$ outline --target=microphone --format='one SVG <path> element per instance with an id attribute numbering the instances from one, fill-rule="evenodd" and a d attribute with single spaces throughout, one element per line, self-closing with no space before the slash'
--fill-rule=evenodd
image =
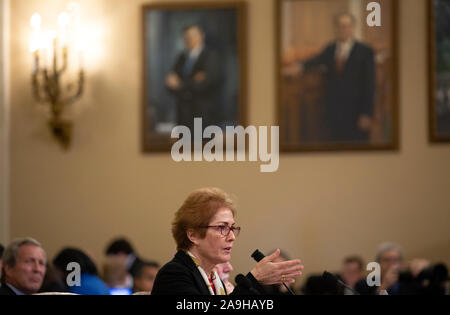
<path id="1" fill-rule="evenodd" d="M 260 262 L 264 257 L 265 259 L 265 255 L 262 253 L 257 249 L 256 249 L 251 256 L 256 262 Z M 283 282 L 284 287 L 286 288 L 291 295 L 297 295 Z"/>
<path id="2" fill-rule="evenodd" d="M 255 289 L 253 287 L 251 282 L 248 278 L 241 274 L 239 274 L 235 277 L 235 281 L 237 285 L 240 285 L 247 289 L 249 292 L 255 295 L 260 295 L 260 293 Z"/>
<path id="3" fill-rule="evenodd" d="M 360 293 L 348 286 L 342 281 L 339 279 L 333 274 L 326 271 L 323 272 L 322 278 L 326 283 L 330 283 L 337 284 L 349 290 L 355 295 L 360 295 Z"/>
<path id="4" fill-rule="evenodd" d="M 265 259 L 265 255 L 262 253 L 257 249 L 256 249 L 251 256 L 256 262 L 260 262 L 264 257 Z"/>

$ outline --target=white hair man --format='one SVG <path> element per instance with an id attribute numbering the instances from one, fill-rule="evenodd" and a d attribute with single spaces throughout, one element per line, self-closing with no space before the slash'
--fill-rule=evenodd
<path id="1" fill-rule="evenodd" d="M 31 238 L 23 238 L 21 239 L 17 239 L 10 243 L 3 255 L 3 266 L 2 285 L 0 289 L 0 295 L 30 295 L 38 292 L 42 285 L 46 271 L 46 254 L 40 243 Z"/>

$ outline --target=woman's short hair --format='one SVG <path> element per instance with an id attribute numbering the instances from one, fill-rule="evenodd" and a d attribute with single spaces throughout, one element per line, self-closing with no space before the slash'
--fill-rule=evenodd
<path id="1" fill-rule="evenodd" d="M 222 190 L 217 188 L 203 188 L 195 191 L 190 194 L 176 213 L 172 226 L 172 233 L 177 245 L 177 250 L 188 250 L 193 244 L 189 239 L 186 232 L 190 229 L 197 231 L 200 238 L 204 238 L 206 235 L 206 229 L 202 228 L 208 226 L 212 219 L 219 209 L 223 208 L 227 208 L 231 210 L 234 216 L 236 212 L 234 202 L 228 194 Z"/>

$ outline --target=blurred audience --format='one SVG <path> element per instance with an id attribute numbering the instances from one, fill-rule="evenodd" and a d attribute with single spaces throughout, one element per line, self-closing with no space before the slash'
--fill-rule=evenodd
<path id="1" fill-rule="evenodd" d="M 370 287 L 367 283 L 366 279 L 359 281 L 355 287 L 358 292 L 365 295 L 371 295 L 382 294 L 385 292 L 390 295 L 423 295 L 425 294 L 442 295 L 446 293 L 446 283 L 448 280 L 448 272 L 447 267 L 443 264 L 432 265 L 429 261 L 422 259 L 414 259 L 408 264 L 404 264 L 404 260 L 402 250 L 398 245 L 391 243 L 384 243 L 379 246 L 375 260 L 379 263 L 381 272 L 381 285 Z"/>
<path id="2" fill-rule="evenodd" d="M 439 263 L 434 265 L 428 264 L 421 270 L 415 278 L 418 288 L 416 293 L 422 295 L 450 295 L 450 281 L 447 266 L 443 263 Z"/>
<path id="3" fill-rule="evenodd" d="M 225 262 L 227 263 L 217 264 L 215 268 L 226 289 L 228 295 L 234 291 L 234 285 L 230 282 L 229 277 L 230 277 L 230 273 L 233 269 L 232 264 L 231 266 L 230 262 Z"/>
<path id="4" fill-rule="evenodd" d="M 46 261 L 47 263 L 46 253 L 39 242 L 31 238 L 23 238 L 12 241 L 3 253 L 3 266 L 4 274 L 2 274 L 2 285 L 0 289 L 0 295 L 30 295 L 38 292 L 42 285 L 46 271 Z"/>
<path id="5" fill-rule="evenodd" d="M 309 276 L 306 283 L 301 289 L 302 293 L 306 295 L 354 295 L 355 293 L 354 289 L 356 285 L 365 275 L 365 268 L 363 259 L 355 255 L 353 256 L 347 256 L 343 261 L 340 273 L 334 274 L 335 278 L 324 278 L 322 274 Z M 335 279 L 341 280 L 348 288 L 338 284 Z"/>
<path id="6" fill-rule="evenodd" d="M 82 295 L 109 295 L 110 293 L 109 289 L 105 283 L 99 278 L 97 268 L 95 264 L 87 254 L 80 250 L 75 248 L 65 248 L 58 254 L 56 256 L 53 261 L 53 265 L 58 272 L 62 281 L 66 284 L 69 292 Z M 68 271 L 67 266 L 72 262 L 78 263 L 80 267 L 80 275 L 81 279 L 80 286 L 72 286 L 70 288 L 67 284 L 67 278 L 72 272 L 72 270 Z"/>
<path id="7" fill-rule="evenodd" d="M 45 252 L 40 243 L 31 238 L 16 239 L 5 248 L 0 243 L 0 295 L 26 295 L 45 292 L 68 292 L 85 295 L 129 294 L 139 292 L 151 292 L 155 278 L 161 266 L 156 262 L 139 259 L 131 243 L 124 238 L 114 239 L 106 249 L 107 259 L 103 267 L 103 282 L 99 275 L 96 265 L 89 255 L 77 248 L 65 248 L 55 257 L 52 264 L 48 264 Z M 368 287 L 364 260 L 356 255 L 344 258 L 340 272 L 335 276 L 352 289 L 347 289 L 333 281 L 325 279 L 320 275 L 310 275 L 301 290 L 304 295 L 337 295 L 354 294 L 353 289 L 364 295 L 376 295 L 385 292 L 390 295 L 450 295 L 450 281 L 446 264 L 431 264 L 427 259 L 414 259 L 405 264 L 402 249 L 394 243 L 382 243 L 376 252 L 375 261 L 380 264 L 381 286 Z M 234 291 L 234 286 L 229 279 L 233 266 L 229 263 L 216 265 L 216 271 L 226 288 L 228 294 Z M 68 264 L 73 262 L 79 263 L 81 285 L 69 287 L 67 280 L 68 276 L 73 274 L 73 270 L 67 270 Z M 283 285 L 264 286 L 266 294 L 277 295 L 289 294 Z M 282 252 L 276 262 L 290 260 L 286 253 Z"/>
<path id="8" fill-rule="evenodd" d="M 360 294 L 369 295 L 379 294 L 385 291 L 390 295 L 396 295 L 412 293 L 414 292 L 410 292 L 411 288 L 408 283 L 409 277 L 404 276 L 400 282 L 400 276 L 403 260 L 403 254 L 401 249 L 397 244 L 391 243 L 382 243 L 379 247 L 376 254 L 375 261 L 380 264 L 381 276 L 381 286 L 374 286 L 370 287 L 365 279 L 360 280 L 355 287 L 355 288 Z"/>
<path id="9" fill-rule="evenodd" d="M 128 271 L 133 278 L 136 275 L 139 265 L 142 261 L 138 256 L 136 252 L 131 244 L 127 239 L 123 238 L 117 238 L 110 243 L 107 247 L 104 254 L 108 257 L 114 256 L 115 257 L 120 257 L 125 260 L 126 266 Z"/>
<path id="10" fill-rule="evenodd" d="M 149 261 L 141 261 L 141 262 L 136 270 L 136 273 L 133 279 L 134 286 L 133 291 L 134 293 L 139 292 L 150 292 L 152 291 L 155 278 L 159 270 L 160 266 L 157 262 Z"/>
<path id="11" fill-rule="evenodd" d="M 350 256 L 344 259 L 340 274 L 335 274 L 336 278 L 319 275 L 311 275 L 301 289 L 302 293 L 306 295 L 349 295 L 353 294 L 374 295 L 380 294 L 399 295 L 442 295 L 448 293 L 448 272 L 447 267 L 443 264 L 438 264 L 432 265 L 429 261 L 422 259 L 413 259 L 407 264 L 403 264 L 403 254 L 401 249 L 398 245 L 391 243 L 384 243 L 380 245 L 375 258 L 380 266 L 380 275 L 381 281 L 380 286 L 374 286 L 370 287 L 365 276 L 365 266 L 363 260 L 357 256 Z M 337 279 L 341 280 L 349 289 L 337 283 Z"/>

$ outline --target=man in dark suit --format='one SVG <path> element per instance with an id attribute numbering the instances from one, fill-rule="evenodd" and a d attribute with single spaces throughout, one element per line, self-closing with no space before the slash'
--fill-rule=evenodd
<path id="1" fill-rule="evenodd" d="M 348 142 L 365 142 L 369 140 L 374 105 L 375 89 L 375 61 L 373 49 L 358 41 L 354 37 L 355 18 L 349 13 L 339 14 L 335 19 L 336 40 L 328 45 L 320 54 L 299 65 L 297 73 L 305 72 L 315 69 L 321 70 L 324 74 L 324 123 L 328 131 L 327 141 L 343 143 Z"/>
<path id="2" fill-rule="evenodd" d="M 217 125 L 219 121 L 216 113 L 220 107 L 218 104 L 222 74 L 220 63 L 217 53 L 205 46 L 205 36 L 203 31 L 197 24 L 184 28 L 184 39 L 186 50 L 179 55 L 171 73 L 166 77 L 166 84 L 171 93 L 176 97 L 177 109 L 177 124 L 189 127 L 193 132 L 193 126 L 194 118 L 203 118 L 203 126 Z"/>
<path id="3" fill-rule="evenodd" d="M 2 276 L 2 284 L 0 290 L 0 295 L 30 295 L 38 292 L 42 285 L 46 271 L 46 255 L 41 245 L 36 240 L 29 238 L 19 239 L 14 241 L 7 247 L 3 256 L 4 264 L 3 268 L 4 272 Z"/>

